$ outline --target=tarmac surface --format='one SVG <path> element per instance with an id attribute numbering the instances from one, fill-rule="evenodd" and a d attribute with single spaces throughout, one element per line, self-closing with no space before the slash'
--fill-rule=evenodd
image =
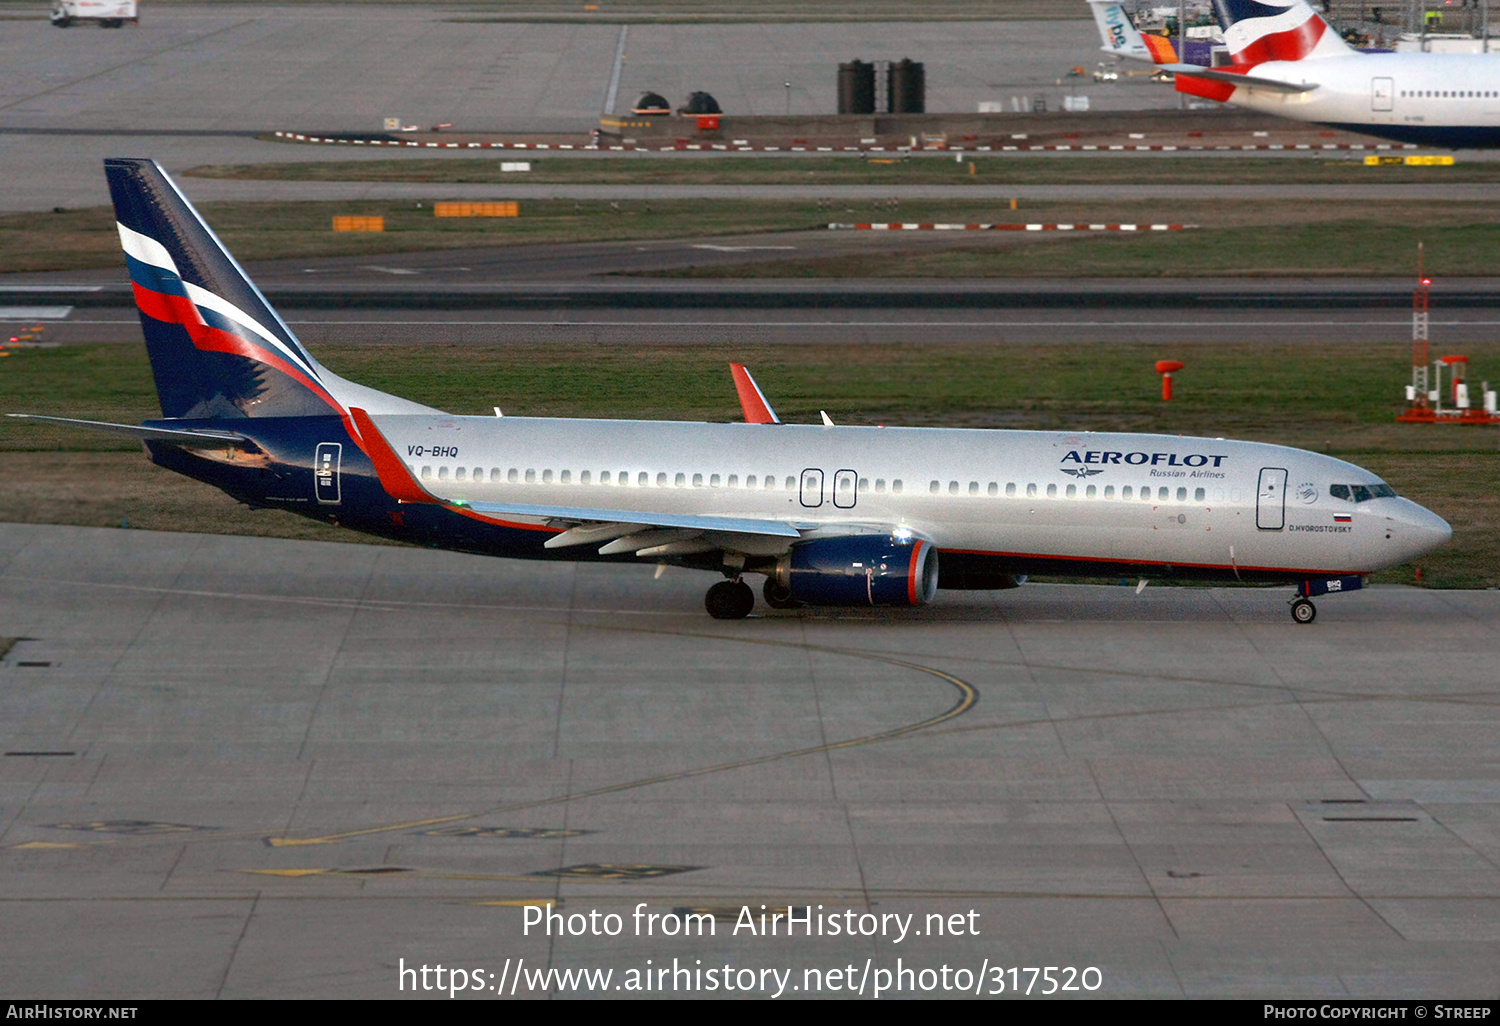
<path id="1" fill-rule="evenodd" d="M 407 548 L 0 524 L 0 633 L 21 639 L 0 660 L 0 857 L 7 928 L 0 932 L 0 991 L 39 997 L 389 997 L 401 994 L 400 967 L 462 967 L 488 989 L 521 976 L 517 997 L 557 992 L 532 970 L 613 969 L 607 994 L 644 968 L 791 970 L 786 994 L 850 965 L 868 998 L 882 971 L 962 969 L 989 990 L 997 967 L 1096 967 L 1102 996 L 1490 998 L 1500 993 L 1500 765 L 1495 759 L 1500 593 L 1378 588 L 1322 601 L 1315 625 L 1293 625 L 1282 590 L 1028 585 L 1005 593 L 947 593 L 925 610 L 770 613 L 728 624 L 702 613 L 703 575 L 638 567 L 528 564 Z M 822 905 L 821 916 L 914 915 L 911 935 L 772 937 L 731 932 L 742 907 Z M 520 905 L 550 900 L 564 914 L 621 915 L 620 936 L 539 936 Z M 636 936 L 632 912 L 716 911 L 714 937 Z"/>

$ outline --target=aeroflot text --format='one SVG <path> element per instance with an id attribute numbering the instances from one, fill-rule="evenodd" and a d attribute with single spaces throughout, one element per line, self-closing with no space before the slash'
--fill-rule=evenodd
<path id="1" fill-rule="evenodd" d="M 760 907 L 757 912 L 745 904 L 729 932 L 734 936 L 769 937 L 835 937 L 842 936 L 883 937 L 898 945 L 909 936 L 979 936 L 979 912 L 931 914 L 919 921 L 914 913 L 862 913 L 849 909 L 824 912 L 824 905 L 809 906 Z M 654 912 L 642 901 L 627 918 L 615 913 L 602 914 L 596 909 L 564 915 L 553 910 L 552 904 L 524 906 L 523 935 L 529 936 L 533 927 L 546 936 L 618 936 L 626 930 L 627 919 L 635 937 L 716 936 L 715 915 L 686 912 Z"/>
<path id="2" fill-rule="evenodd" d="M 1171 466 L 1204 467 L 1212 461 L 1212 467 L 1219 468 L 1227 455 L 1190 454 L 1179 457 L 1177 453 L 1158 452 L 1154 453 L 1136 452 L 1125 453 L 1109 451 L 1089 450 L 1081 454 L 1077 451 L 1070 451 L 1059 461 L 1086 464 L 1162 465 Z"/>

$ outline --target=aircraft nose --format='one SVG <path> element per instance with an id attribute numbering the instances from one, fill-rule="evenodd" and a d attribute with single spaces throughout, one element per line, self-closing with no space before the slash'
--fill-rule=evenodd
<path id="1" fill-rule="evenodd" d="M 1403 553 L 1404 561 L 1419 557 L 1447 543 L 1452 538 L 1452 528 L 1444 519 L 1427 509 L 1409 500 L 1401 499 L 1399 507 L 1391 512 L 1387 519 L 1390 523 L 1389 532 L 1398 540 Z"/>

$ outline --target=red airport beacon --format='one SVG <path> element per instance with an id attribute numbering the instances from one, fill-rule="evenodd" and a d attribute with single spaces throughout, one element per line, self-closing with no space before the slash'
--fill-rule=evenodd
<path id="1" fill-rule="evenodd" d="M 1172 374 L 1185 368 L 1185 364 L 1179 361 L 1169 360 L 1158 360 L 1155 365 L 1156 372 L 1162 376 L 1162 401 L 1166 402 L 1172 400 Z"/>

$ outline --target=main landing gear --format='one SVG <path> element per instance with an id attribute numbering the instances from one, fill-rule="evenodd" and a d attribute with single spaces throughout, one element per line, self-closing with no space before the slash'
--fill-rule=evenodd
<path id="1" fill-rule="evenodd" d="M 767 604 L 773 608 L 782 610 L 798 608 L 801 604 L 793 598 L 790 589 L 783 585 L 772 576 L 768 575 L 762 590 L 762 594 Z"/>
<path id="2" fill-rule="evenodd" d="M 1291 616 L 1297 624 L 1308 624 L 1313 622 L 1316 616 L 1316 606 L 1306 598 L 1298 598 L 1291 601 L 1290 608 Z"/>
<path id="3" fill-rule="evenodd" d="M 705 595 L 705 607 L 712 618 L 725 620 L 745 618 L 752 610 L 755 602 L 754 592 L 749 585 L 738 579 L 731 581 L 721 581 L 710 587 Z"/>

